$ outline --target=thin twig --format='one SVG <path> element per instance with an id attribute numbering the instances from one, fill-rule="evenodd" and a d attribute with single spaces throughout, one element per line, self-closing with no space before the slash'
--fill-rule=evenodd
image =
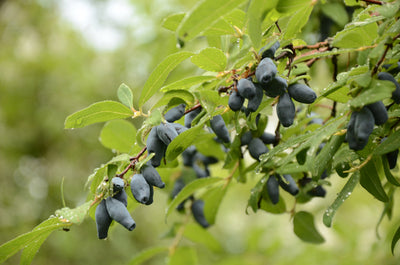
<path id="1" fill-rule="evenodd" d="M 368 4 L 372 4 L 383 5 L 383 2 L 382 1 L 374 0 L 361 0 L 367 3 Z"/>
<path id="2" fill-rule="evenodd" d="M 186 114 L 199 108 L 201 108 L 201 104 L 199 103 L 195 105 L 191 108 L 185 111 L 184 114 Z"/>
<path id="3" fill-rule="evenodd" d="M 296 50 L 311 49 L 318 49 L 322 47 L 325 47 L 329 45 L 328 41 L 322 41 L 324 42 L 320 42 L 310 45 L 303 45 L 295 46 L 292 48 Z"/>
<path id="4" fill-rule="evenodd" d="M 147 149 L 147 146 L 146 146 L 135 156 L 130 158 L 130 162 L 131 161 L 127 167 L 119 174 L 116 174 L 116 177 L 123 178 L 123 177 L 131 168 L 132 170 L 136 167 L 135 166 L 139 159 L 144 153 Z"/>

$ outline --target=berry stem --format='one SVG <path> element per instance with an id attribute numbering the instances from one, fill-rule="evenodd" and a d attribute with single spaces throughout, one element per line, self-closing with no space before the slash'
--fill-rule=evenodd
<path id="1" fill-rule="evenodd" d="M 184 114 L 186 114 L 199 108 L 201 108 L 201 104 L 199 103 L 195 105 L 191 108 L 185 111 Z"/>
<path id="2" fill-rule="evenodd" d="M 134 169 L 135 165 L 139 160 L 139 159 L 144 153 L 147 149 L 147 146 L 146 146 L 135 156 L 130 158 L 131 163 L 130 161 L 129 165 L 119 174 L 116 174 L 116 177 L 123 178 L 123 177 L 130 169 Z"/>

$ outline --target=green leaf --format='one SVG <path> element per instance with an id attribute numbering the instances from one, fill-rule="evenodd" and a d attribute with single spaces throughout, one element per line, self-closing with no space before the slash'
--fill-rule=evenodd
<path id="1" fill-rule="evenodd" d="M 178 35 L 180 39 L 184 41 L 188 41 L 196 37 L 201 33 L 206 30 L 210 27 L 218 20 L 223 16 L 227 14 L 246 1 L 244 0 L 205 0 L 200 2 L 188 13 L 182 21 L 177 30 Z"/>
<path id="2" fill-rule="evenodd" d="M 203 35 L 208 36 L 217 36 L 228 35 L 232 35 L 236 32 L 235 31 L 231 25 L 225 20 L 221 18 L 222 19 L 220 19 L 210 27 L 202 33 Z"/>
<path id="3" fill-rule="evenodd" d="M 247 13 L 248 33 L 251 40 L 255 49 L 257 49 L 260 47 L 262 38 L 262 17 L 266 7 L 265 6 L 265 0 L 252 0 L 254 1 L 250 1 L 249 7 Z"/>
<path id="4" fill-rule="evenodd" d="M 166 105 L 174 98 L 180 99 L 186 103 L 186 105 L 191 105 L 194 103 L 195 99 L 192 93 L 188 91 L 184 90 L 169 90 L 169 91 L 165 93 L 161 99 L 154 105 L 150 108 L 153 109 L 162 106 Z"/>
<path id="5" fill-rule="evenodd" d="M 71 209 L 67 207 L 65 207 L 56 211 L 55 215 L 61 219 L 66 220 L 65 222 L 76 224 L 81 224 L 87 215 L 92 202 L 93 201 L 89 201 L 75 208 Z"/>
<path id="6" fill-rule="evenodd" d="M 175 82 L 167 85 L 161 88 L 160 91 L 165 92 L 167 92 L 171 90 L 175 90 L 180 89 L 178 90 L 188 89 L 194 86 L 208 81 L 213 80 L 217 77 L 213 76 L 209 76 L 205 75 L 207 76 L 195 76 L 182 79 Z"/>
<path id="7" fill-rule="evenodd" d="M 202 126 L 197 126 L 189 129 L 185 131 L 180 134 L 168 145 L 165 156 L 167 161 L 171 161 L 173 160 L 191 145 L 192 145 L 194 141 L 198 138 L 201 132 L 203 131 Z"/>
<path id="8" fill-rule="evenodd" d="M 246 209 L 246 213 L 248 207 L 251 207 L 254 213 L 255 212 L 256 213 L 259 207 L 259 203 L 265 184 L 269 176 L 268 175 L 264 175 L 257 183 L 252 189 L 250 193 L 250 197 L 248 201 L 248 205 Z"/>
<path id="9" fill-rule="evenodd" d="M 216 90 L 201 90 L 196 92 L 196 97 L 201 100 L 200 101 L 201 105 L 205 108 L 210 115 L 213 116 L 218 115 L 215 113 L 219 112 L 216 107 L 223 106 L 227 106 L 228 104 L 228 97 L 221 97 Z"/>
<path id="10" fill-rule="evenodd" d="M 386 140 L 381 143 L 378 146 L 375 150 L 374 153 L 376 155 L 382 155 L 396 150 L 400 148 L 400 140 L 399 142 L 400 136 L 400 130 L 397 131 L 387 137 Z"/>
<path id="11" fill-rule="evenodd" d="M 68 227 L 72 225 L 72 223 L 67 223 L 60 220 L 59 218 L 51 217 L 40 224 L 31 231 L 27 233 L 21 235 L 7 242 L 0 246 L 0 263 L 2 263 L 9 258 L 15 254 L 20 250 L 32 244 L 38 243 L 42 240 L 44 235 L 48 236 L 51 232 L 59 229 Z M 27 260 L 32 258 L 31 256 L 27 256 L 23 258 Z"/>
<path id="12" fill-rule="evenodd" d="M 141 106 L 156 93 L 163 84 L 172 70 L 183 61 L 194 54 L 190 52 L 186 52 L 182 51 L 184 52 L 179 52 L 172 54 L 168 56 L 159 64 L 157 66 L 150 75 L 143 87 L 139 100 L 139 106 Z"/>
<path id="13" fill-rule="evenodd" d="M 294 14 L 291 16 L 287 27 L 285 32 L 284 33 L 284 38 L 286 39 L 290 39 L 295 37 L 298 32 L 301 32 L 301 29 L 305 26 L 309 19 L 309 17 L 312 11 L 314 6 L 310 5 L 311 6 L 306 6 L 300 9 Z"/>
<path id="14" fill-rule="evenodd" d="M 186 247 L 180 247 L 178 248 L 169 256 L 167 265 L 189 265 L 187 264 L 194 265 L 198 265 L 197 254 L 194 248 L 185 246 Z"/>
<path id="15" fill-rule="evenodd" d="M 347 12 L 343 4 L 339 3 L 328 3 L 321 5 L 321 9 L 325 16 L 326 16 L 330 18 L 338 25 L 342 27 L 344 27 L 348 21 L 349 19 Z"/>
<path id="16" fill-rule="evenodd" d="M 133 107 L 133 95 L 131 89 L 124 83 L 120 85 L 117 91 L 117 95 L 120 102 L 132 109 Z"/>
<path id="17" fill-rule="evenodd" d="M 217 252 L 221 251 L 222 249 L 221 245 L 215 238 L 208 230 L 203 228 L 200 225 L 192 223 L 187 225 L 186 224 L 185 229 L 183 235 L 187 238 L 193 242 L 197 244 L 198 243 L 202 244 L 212 251 Z"/>
<path id="18" fill-rule="evenodd" d="M 260 209 L 273 214 L 279 214 L 286 213 L 286 204 L 284 199 L 281 195 L 277 204 L 273 204 L 271 201 L 269 196 L 265 193 L 261 201 L 260 202 Z M 265 192 L 265 188 L 264 191 L 262 192 Z"/>
<path id="19" fill-rule="evenodd" d="M 371 82 L 370 86 L 366 89 L 365 89 L 356 97 L 350 101 L 350 105 L 354 107 L 361 107 L 375 102 L 381 100 L 392 97 L 391 96 L 392 92 L 395 88 L 395 86 L 392 82 L 388 81 L 384 81 L 373 79 Z"/>
<path id="20" fill-rule="evenodd" d="M 345 29 L 337 33 L 334 37 L 333 46 L 341 48 L 355 48 L 372 45 L 373 41 L 377 36 L 378 27 L 376 23 L 384 18 L 380 16 L 376 16 L 362 21 L 358 21 L 348 24 Z"/>
<path id="21" fill-rule="evenodd" d="M 279 1 L 276 7 L 276 10 L 281 13 L 292 13 L 297 11 L 307 6 L 308 6 L 312 5 L 311 0 L 279 0 Z"/>
<path id="22" fill-rule="evenodd" d="M 49 232 L 45 232 L 41 235 L 35 240 L 24 248 L 21 255 L 20 261 L 20 265 L 27 265 L 31 264 L 32 261 L 35 256 L 39 250 L 41 246 L 47 238 L 53 231 L 47 231 Z"/>
<path id="23" fill-rule="evenodd" d="M 383 171 L 381 163 L 376 158 L 372 158 L 364 167 L 362 167 L 360 171 L 361 175 L 360 180 L 360 184 L 372 195 L 377 199 L 383 202 L 388 202 L 388 197 L 385 191 L 382 186 L 380 179 L 380 176 L 384 173 L 381 171 Z"/>
<path id="24" fill-rule="evenodd" d="M 339 208 L 343 203 L 351 194 L 359 182 L 360 176 L 359 172 L 355 172 L 349 179 L 344 186 L 337 196 L 334 202 L 328 207 L 323 216 L 323 222 L 327 227 L 331 227 L 333 219 L 334 216 Z"/>
<path id="25" fill-rule="evenodd" d="M 325 170 L 330 167 L 330 165 L 332 158 L 338 150 L 345 138 L 345 135 L 339 135 L 341 136 L 333 135 L 330 140 L 322 149 L 316 157 L 312 162 L 314 164 L 313 171 L 313 177 L 319 178 L 323 172 Z"/>
<path id="26" fill-rule="evenodd" d="M 212 185 L 225 179 L 222 178 L 210 177 L 206 178 L 196 179 L 185 186 L 171 202 L 168 206 L 166 210 L 166 214 L 165 218 L 167 221 L 167 218 L 176 207 L 188 197 L 192 194 L 199 189 Z"/>
<path id="27" fill-rule="evenodd" d="M 159 246 L 157 247 L 152 247 L 142 251 L 135 255 L 133 259 L 127 264 L 130 265 L 137 265 L 141 264 L 146 261 L 150 259 L 156 255 L 163 253 L 167 253 L 169 249 L 168 247 Z"/>
<path id="28" fill-rule="evenodd" d="M 394 176 L 392 175 L 387 158 L 384 154 L 381 158 L 382 162 L 382 164 L 387 181 L 393 185 L 398 186 L 400 186 L 400 184 Z"/>
<path id="29" fill-rule="evenodd" d="M 318 231 L 315 226 L 314 221 L 313 215 L 309 213 L 304 211 L 300 211 L 295 214 L 293 219 L 294 229 L 294 233 L 302 240 L 306 242 L 319 244 L 324 242 L 325 241 Z"/>
<path id="30" fill-rule="evenodd" d="M 394 235 L 391 243 L 391 251 L 394 256 L 394 249 L 396 245 L 400 238 L 400 226 L 399 226 Z"/>
<path id="31" fill-rule="evenodd" d="M 222 71 L 225 69 L 227 61 L 225 54 L 219 49 L 217 48 L 209 47 L 200 51 L 200 53 L 192 56 L 191 61 L 196 65 L 204 70 L 217 72 Z"/>
<path id="32" fill-rule="evenodd" d="M 65 121 L 65 129 L 78 128 L 84 127 L 91 124 L 117 119 L 121 119 L 129 117 L 133 115 L 133 112 L 129 108 L 122 104 L 118 102 L 112 101 L 101 101 L 93 104 L 86 108 L 76 112 L 68 116 Z"/>
<path id="33" fill-rule="evenodd" d="M 204 214 L 207 220 L 210 225 L 214 224 L 220 205 L 222 201 L 225 196 L 227 189 L 224 185 L 220 185 L 216 187 L 211 189 L 210 189 L 204 194 L 203 199 L 205 203 L 204 206 Z"/>
<path id="34" fill-rule="evenodd" d="M 173 14 L 165 18 L 164 19 L 161 26 L 165 28 L 166 29 L 173 31 L 177 31 L 176 30 L 184 17 L 185 17 L 186 13 L 175 13 L 177 14 Z"/>
<path id="35" fill-rule="evenodd" d="M 114 121 L 107 122 L 102 129 L 100 135 L 99 139 L 103 146 L 112 150 L 115 150 L 119 152 L 128 153 L 132 150 L 133 145 L 135 144 L 136 134 L 136 128 L 129 122 L 125 120 L 112 120 Z"/>

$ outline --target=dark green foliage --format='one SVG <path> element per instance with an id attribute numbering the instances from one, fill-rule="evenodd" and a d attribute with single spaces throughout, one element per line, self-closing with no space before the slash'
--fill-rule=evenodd
<path id="1" fill-rule="evenodd" d="M 95 218 L 97 230 L 98 238 L 101 239 L 107 238 L 108 234 L 109 227 L 112 221 L 112 219 L 109 215 L 106 208 L 106 201 L 102 200 L 96 208 L 95 214 Z"/>
<path id="2" fill-rule="evenodd" d="M 147 163 L 147 165 L 146 165 L 141 168 L 141 172 L 140 172 L 146 181 L 149 185 L 158 187 L 159 188 L 163 188 L 165 187 L 165 183 L 162 180 L 159 174 L 155 168 L 150 164 L 152 163 Z"/>
<path id="3" fill-rule="evenodd" d="M 273 204 L 277 204 L 279 201 L 279 183 L 275 175 L 270 175 L 266 183 L 266 187 L 268 195 L 269 195 L 270 199 Z"/>
<path id="4" fill-rule="evenodd" d="M 294 119 L 296 112 L 295 106 L 288 93 L 284 93 L 283 95 L 279 97 L 279 100 L 276 108 L 277 114 L 278 117 L 281 123 L 284 127 L 288 127 L 292 125 L 294 121 Z"/>
<path id="5" fill-rule="evenodd" d="M 388 114 L 385 106 L 382 101 L 377 101 L 377 102 L 370 104 L 366 106 L 370 110 L 374 117 L 376 126 L 377 125 L 381 125 L 385 123 L 388 119 Z"/>
<path id="6" fill-rule="evenodd" d="M 353 111 L 348 127 L 347 132 L 347 140 L 351 149 L 356 150 L 362 150 L 368 142 L 369 137 L 372 132 L 375 123 L 373 115 L 368 108 L 364 107 L 359 111 Z"/>
<path id="7" fill-rule="evenodd" d="M 335 169 L 338 175 L 343 178 L 347 177 L 350 174 L 348 173 L 343 171 L 346 171 L 350 169 L 351 168 L 349 164 L 344 162 L 340 164 L 335 167 Z"/>
<path id="8" fill-rule="evenodd" d="M 140 203 L 145 204 L 147 203 L 150 197 L 150 187 L 149 185 L 146 181 L 142 174 L 134 174 L 132 178 L 130 183 L 130 187 L 132 194 L 136 200 Z"/>
<path id="9" fill-rule="evenodd" d="M 231 109 L 231 110 L 236 111 L 240 110 L 243 105 L 245 98 L 240 95 L 239 94 L 237 91 L 233 90 L 230 95 L 229 98 L 228 104 Z"/>
<path id="10" fill-rule="evenodd" d="M 262 59 L 256 69 L 255 76 L 256 74 L 256 78 L 259 83 L 266 84 L 272 80 L 275 76 L 277 72 L 277 68 L 273 61 L 269 58 L 268 57 L 263 59 Z"/>
<path id="11" fill-rule="evenodd" d="M 197 108 L 193 110 L 186 114 L 184 120 L 185 127 L 190 128 L 191 128 L 192 121 L 196 118 L 197 115 L 201 113 L 202 108 Z"/>
<path id="12" fill-rule="evenodd" d="M 169 122 L 173 122 L 180 119 L 184 114 L 186 106 L 185 104 L 181 104 L 169 110 L 164 116 L 165 120 Z"/>
<path id="13" fill-rule="evenodd" d="M 109 215 L 112 219 L 119 223 L 123 226 L 130 231 L 132 231 L 136 226 L 136 224 L 134 220 L 133 220 L 124 204 L 118 200 L 111 197 L 109 197 L 105 200 L 106 204 L 106 208 Z"/>
<path id="14" fill-rule="evenodd" d="M 216 115 L 210 120 L 210 124 L 212 129 L 219 139 L 220 139 L 225 143 L 230 143 L 230 139 L 229 132 L 223 119 L 221 115 Z"/>
<path id="15" fill-rule="evenodd" d="M 290 96 L 291 97 L 295 100 L 302 103 L 309 104 L 313 103 L 317 97 L 315 93 L 311 88 L 304 84 L 298 83 L 294 83 L 296 84 L 291 84 L 288 88 L 288 92 Z"/>
<path id="16" fill-rule="evenodd" d="M 270 48 L 266 49 L 265 45 L 260 51 L 261 57 L 263 59 L 267 57 L 273 59 L 276 51 L 280 46 L 280 42 L 278 41 L 276 41 Z M 267 44 L 266 46 L 268 46 Z"/>
<path id="17" fill-rule="evenodd" d="M 167 146 L 171 143 L 174 138 L 178 136 L 178 134 L 174 127 L 169 123 L 165 123 L 157 126 L 157 135 L 160 140 Z"/>
<path id="18" fill-rule="evenodd" d="M 203 227 L 204 228 L 206 228 L 210 226 L 204 215 L 204 201 L 199 199 L 200 200 L 195 200 L 192 202 L 191 209 L 193 216 L 197 223 Z"/>
<path id="19" fill-rule="evenodd" d="M 277 75 L 271 81 L 266 84 L 260 84 L 264 90 L 266 95 L 269 97 L 275 97 L 283 95 L 287 90 L 288 86 L 286 79 L 283 78 Z"/>
<path id="20" fill-rule="evenodd" d="M 237 91 L 240 96 L 244 98 L 250 99 L 254 97 L 256 94 L 256 88 L 253 82 L 248 79 L 243 78 L 239 80 L 237 84 Z"/>
<path id="21" fill-rule="evenodd" d="M 395 102 L 395 103 L 399 104 L 400 102 L 400 85 L 396 80 L 390 73 L 386 72 L 381 72 L 377 74 L 378 79 L 383 80 L 390 81 L 394 83 L 396 88 L 395 89 L 392 93 L 392 98 Z"/>
<path id="22" fill-rule="evenodd" d="M 285 174 L 283 176 L 283 180 L 281 176 L 277 175 L 279 184 L 282 188 L 283 189 L 292 195 L 294 195 L 298 194 L 299 190 L 299 189 L 295 181 L 291 175 Z"/>
<path id="23" fill-rule="evenodd" d="M 147 139 L 146 144 L 148 153 L 155 153 L 155 156 L 150 160 L 152 165 L 152 166 L 157 167 L 160 165 L 161 161 L 164 156 L 167 147 L 164 143 L 164 142 L 159 139 L 157 132 L 157 127 L 153 127 L 150 132 Z"/>
<path id="24" fill-rule="evenodd" d="M 263 154 L 267 153 L 269 151 L 268 149 L 260 138 L 253 138 L 248 145 L 248 149 L 250 154 L 254 159 L 259 160 L 259 157 Z"/>

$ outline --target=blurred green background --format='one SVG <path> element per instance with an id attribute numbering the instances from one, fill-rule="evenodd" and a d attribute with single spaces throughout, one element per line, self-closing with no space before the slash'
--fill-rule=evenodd
<path id="1" fill-rule="evenodd" d="M 99 143 L 98 137 L 102 124 L 97 124 L 78 130 L 63 130 L 63 124 L 66 116 L 95 102 L 108 99 L 116 100 L 116 90 L 123 81 L 135 91 L 139 91 L 151 71 L 160 60 L 177 49 L 174 34 L 160 27 L 162 19 L 170 13 L 188 11 L 197 1 L 191 0 L 130 0 L 72 1 L 28 0 L 24 1 L 0 0 L 0 244 L 28 231 L 62 207 L 61 184 L 64 178 L 63 192 L 67 206 L 72 208 L 84 202 L 86 197 L 84 186 L 86 179 L 100 164 L 109 160 L 114 154 Z M 330 230 L 322 225 L 322 215 L 346 180 L 334 177 L 326 199 L 314 199 L 311 203 L 297 207 L 315 213 L 317 226 L 327 241 L 321 245 L 304 244 L 294 234 L 289 215 L 273 215 L 263 212 L 244 214 L 250 190 L 260 176 L 254 175 L 247 184 L 233 184 L 220 209 L 216 224 L 208 230 L 223 247 L 212 251 L 201 245 L 185 240 L 181 244 L 196 247 L 199 264 L 400 264 L 399 253 L 393 257 L 390 252 L 390 242 L 395 230 L 400 223 L 400 213 L 395 200 L 393 219 L 389 222 L 386 217 L 379 229 L 381 239 L 376 238 L 375 228 L 383 206 L 359 186 L 338 213 Z M 173 187 L 167 187 L 167 191 L 156 190 L 154 205 L 136 208 L 132 214 L 138 226 L 132 233 L 119 226 L 115 226 L 108 241 L 97 240 L 94 221 L 90 219 L 66 232 L 54 232 L 41 248 L 33 263 L 38 265 L 55 264 L 127 264 L 138 251 L 157 245 L 169 246 L 173 240 L 164 236 L 175 222 L 181 222 L 183 217 L 174 213 L 167 224 L 163 221 L 169 191 Z M 327 63 L 321 62 L 314 67 L 314 86 L 322 88 L 330 78 Z M 195 70 L 189 67 L 174 72 L 170 80 L 178 79 L 189 75 Z M 315 19 L 308 24 L 305 34 L 319 28 L 319 20 Z M 165 255 L 160 255 L 145 264 L 164 264 Z M 19 254 L 7 260 L 4 264 L 19 264 Z M 305 38 L 315 42 L 316 37 L 309 33 Z M 213 174 L 226 173 L 213 168 Z M 294 201 L 287 197 L 289 207 Z"/>

